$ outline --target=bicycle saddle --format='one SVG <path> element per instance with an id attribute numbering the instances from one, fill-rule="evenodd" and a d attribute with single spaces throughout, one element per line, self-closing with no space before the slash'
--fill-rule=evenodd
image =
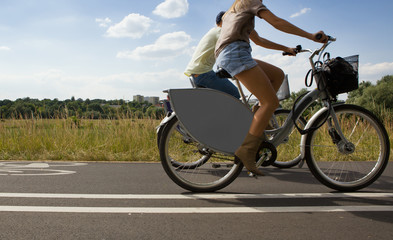
<path id="1" fill-rule="evenodd" d="M 216 75 L 221 78 L 233 78 L 226 70 L 220 67 L 216 72 Z"/>

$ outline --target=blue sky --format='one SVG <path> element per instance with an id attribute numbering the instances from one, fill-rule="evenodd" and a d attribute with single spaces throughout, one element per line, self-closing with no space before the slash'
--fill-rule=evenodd
<path id="1" fill-rule="evenodd" d="M 146 1 L 126 0 L 0 0 L 0 99 L 14 99 L 27 97 L 40 99 L 49 98 L 68 99 L 72 97 L 86 99 L 120 99 L 131 100 L 133 95 L 156 96 L 164 97 L 162 89 L 190 87 L 187 77 L 183 72 L 199 39 L 214 25 L 215 16 L 219 11 L 228 9 L 234 0 L 150 0 Z M 275 14 L 310 32 L 322 30 L 338 39 L 330 48 L 331 56 L 360 55 L 360 80 L 375 82 L 385 75 L 393 73 L 393 60 L 391 46 L 393 35 L 393 2 L 389 0 L 370 1 L 360 0 L 332 0 L 325 2 L 310 0 L 264 0 L 265 5 Z M 253 45 L 253 56 L 281 67 L 289 75 L 291 91 L 297 91 L 304 86 L 304 76 L 308 69 L 307 54 L 303 54 L 296 57 L 283 57 L 280 52 L 264 49 Z M 304 48 L 316 49 L 319 45 L 308 40 L 279 32 L 261 20 L 257 18 L 256 29 L 261 36 L 282 44 L 294 47 L 300 43 Z"/>

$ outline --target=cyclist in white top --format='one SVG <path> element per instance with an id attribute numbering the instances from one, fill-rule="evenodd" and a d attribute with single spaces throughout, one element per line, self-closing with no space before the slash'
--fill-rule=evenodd
<path id="1" fill-rule="evenodd" d="M 214 89 L 224 92 L 228 93 L 236 98 L 240 98 L 239 92 L 233 83 L 227 79 L 218 77 L 213 70 L 215 62 L 215 54 L 214 54 L 216 43 L 221 33 L 222 17 L 226 12 L 220 12 L 216 18 L 216 24 L 217 26 L 209 30 L 200 41 L 184 73 L 188 76 L 193 76 L 195 84 L 199 87 L 202 87 Z"/>

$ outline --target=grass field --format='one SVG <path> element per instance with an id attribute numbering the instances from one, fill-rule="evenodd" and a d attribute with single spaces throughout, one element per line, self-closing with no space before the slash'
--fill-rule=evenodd
<path id="1" fill-rule="evenodd" d="M 0 123 L 0 132 L 1 136 L 0 147 L 0 160 L 67 160 L 90 161 L 159 161 L 159 155 L 157 149 L 155 128 L 160 122 L 156 120 L 146 119 L 95 120 L 80 120 L 77 122 L 71 120 L 55 119 L 50 120 L 46 119 L 40 119 L 36 120 L 2 120 Z"/>
<path id="2" fill-rule="evenodd" d="M 117 120 L 93 120 L 81 119 L 76 121 L 71 119 L 47 119 L 19 120 L 13 119 L 0 121 L 0 160 L 59 160 L 82 161 L 146 161 L 151 162 L 160 160 L 156 140 L 156 128 L 159 124 L 159 120 L 147 119 L 132 119 L 126 118 Z M 385 121 L 385 125 L 392 143 L 393 129 L 392 119 Z M 293 149 L 298 150 L 298 146 L 294 146 Z M 298 144 L 297 140 L 294 144 Z M 282 155 L 278 157 L 286 157 Z"/>

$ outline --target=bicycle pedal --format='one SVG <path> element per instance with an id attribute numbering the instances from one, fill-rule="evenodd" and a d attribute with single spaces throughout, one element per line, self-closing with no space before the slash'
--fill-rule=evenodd
<path id="1" fill-rule="evenodd" d="M 258 179 L 258 175 L 254 174 L 251 172 L 247 172 L 249 177 L 254 177 L 252 178 Z"/>

